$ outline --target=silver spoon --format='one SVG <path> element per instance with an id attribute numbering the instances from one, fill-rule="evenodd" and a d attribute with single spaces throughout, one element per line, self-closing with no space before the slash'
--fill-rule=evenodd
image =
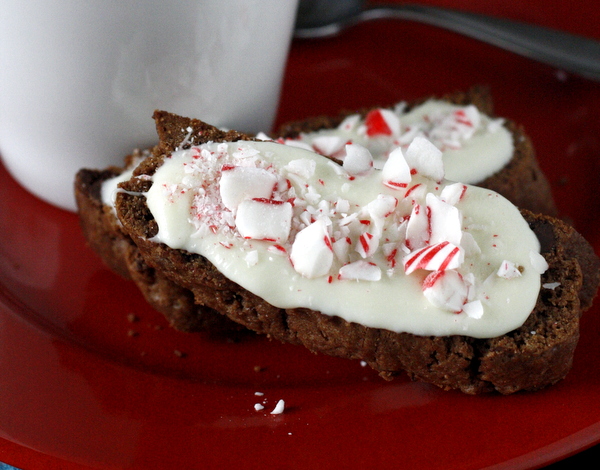
<path id="1" fill-rule="evenodd" d="M 583 37 L 543 27 L 485 15 L 442 8 L 410 4 L 400 5 L 383 5 L 363 8 L 363 0 L 347 0 L 340 2 L 336 0 L 301 0 L 294 35 L 298 38 L 317 38 L 335 35 L 347 28 L 365 21 L 387 18 L 401 19 L 419 22 L 453 31 L 526 57 L 585 77 L 589 79 L 600 81 L 600 42 Z"/>

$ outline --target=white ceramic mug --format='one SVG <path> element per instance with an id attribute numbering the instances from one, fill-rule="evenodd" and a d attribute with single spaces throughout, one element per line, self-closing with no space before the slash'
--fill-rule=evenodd
<path id="1" fill-rule="evenodd" d="M 298 0 L 7 0 L 2 2 L 0 18 L 0 154 L 9 172 L 26 188 L 48 202 L 69 210 L 75 209 L 73 190 L 74 175 L 80 167 L 100 168 L 119 163 L 133 148 L 153 145 L 157 140 L 151 116 L 155 108 L 201 119 L 214 125 L 250 132 L 269 131 L 277 108 L 283 72 L 293 29 Z"/>

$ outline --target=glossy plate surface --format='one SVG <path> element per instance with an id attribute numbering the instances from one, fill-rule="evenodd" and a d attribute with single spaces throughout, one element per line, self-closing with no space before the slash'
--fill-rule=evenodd
<path id="1" fill-rule="evenodd" d="M 389 383 L 358 363 L 312 354 L 303 349 L 248 335 L 232 340 L 200 334 L 173 332 L 162 317 L 147 306 L 134 286 L 108 271 L 85 244 L 75 215 L 51 207 L 23 191 L 0 165 L 0 460 L 26 469 L 132 468 L 214 468 L 235 462 L 247 468 L 389 468 L 401 466 L 416 469 L 538 468 L 600 442 L 600 302 L 585 314 L 572 372 L 559 384 L 541 392 L 508 396 L 467 396 L 399 378 Z M 278 123 L 320 114 L 465 89 L 476 84 L 489 84 L 495 98 L 497 114 L 522 123 L 535 144 L 541 165 L 550 180 L 560 210 L 600 252 L 600 85 L 450 33 L 418 24 L 382 21 L 356 27 L 333 39 L 294 42 L 285 79 Z M 593 2 L 545 2 L 543 11 L 518 2 L 492 1 L 483 4 L 465 0 L 427 3 L 471 9 L 560 28 L 600 39 L 597 24 L 600 15 Z M 280 398 L 286 402 L 284 414 L 269 415 Z M 255 403 L 265 404 L 263 412 L 254 410 Z"/>

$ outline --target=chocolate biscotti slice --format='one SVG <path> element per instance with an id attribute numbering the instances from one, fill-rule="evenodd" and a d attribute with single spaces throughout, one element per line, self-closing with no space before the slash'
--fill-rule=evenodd
<path id="1" fill-rule="evenodd" d="M 137 247 L 124 231 L 116 216 L 113 204 L 103 196 L 103 185 L 110 184 L 116 189 L 117 181 L 127 178 L 139 162 L 150 155 L 150 151 L 136 151 L 126 158 L 124 167 L 112 167 L 102 170 L 82 169 L 77 173 L 75 181 L 75 193 L 80 224 L 85 237 L 89 245 L 110 269 L 124 278 L 132 280 L 138 286 L 144 297 L 153 308 L 164 315 L 172 327 L 180 331 L 192 332 L 209 330 L 213 332 L 239 331 L 241 326 L 208 307 L 196 304 L 192 292 L 169 280 L 145 263 Z"/>
<path id="2" fill-rule="evenodd" d="M 553 216 L 557 214 L 549 183 L 539 166 L 532 143 L 522 127 L 509 119 L 493 117 L 493 100 L 487 87 L 477 86 L 465 92 L 450 93 L 440 97 L 432 97 L 411 102 L 402 102 L 390 107 L 375 107 L 354 112 L 342 112 L 336 116 L 319 116 L 285 124 L 279 130 L 277 135 L 290 145 L 302 145 L 324 155 L 343 160 L 345 144 L 349 142 L 358 143 L 368 148 L 374 156 L 375 165 L 382 165 L 390 151 L 399 146 L 405 149 L 416 135 L 423 135 L 443 151 L 447 179 L 480 186 L 500 193 L 518 207 Z"/>
<path id="3" fill-rule="evenodd" d="M 412 378 L 468 393 L 495 391 L 505 394 L 542 388 L 561 380 L 569 371 L 579 335 L 579 317 L 591 304 L 599 283 L 600 263 L 590 246 L 573 228 L 556 219 L 519 210 L 494 191 L 445 180 L 441 152 L 425 138 L 417 137 L 405 151 L 399 149 L 391 153 L 382 169 L 373 169 L 371 155 L 360 146 L 350 145 L 342 165 L 307 150 L 271 142 L 260 142 L 234 132 L 226 133 L 197 120 L 155 112 L 161 150 L 137 166 L 130 180 L 121 184 L 116 203 L 118 218 L 148 264 L 167 278 L 193 292 L 196 302 L 214 309 L 254 331 L 325 354 L 365 361 L 387 380 L 404 371 Z"/>

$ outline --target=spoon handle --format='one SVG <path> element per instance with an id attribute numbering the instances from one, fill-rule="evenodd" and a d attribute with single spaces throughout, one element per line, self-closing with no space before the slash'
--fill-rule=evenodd
<path id="1" fill-rule="evenodd" d="M 387 18 L 393 18 L 414 21 L 439 27 L 476 39 L 540 62 L 596 80 L 600 80 L 600 42 L 583 37 L 535 25 L 474 13 L 442 8 L 417 5 L 388 5 L 366 8 L 357 14 L 340 21 L 317 27 L 296 29 L 295 36 L 301 38 L 321 37 L 333 35 L 350 26 L 365 21 Z"/>

